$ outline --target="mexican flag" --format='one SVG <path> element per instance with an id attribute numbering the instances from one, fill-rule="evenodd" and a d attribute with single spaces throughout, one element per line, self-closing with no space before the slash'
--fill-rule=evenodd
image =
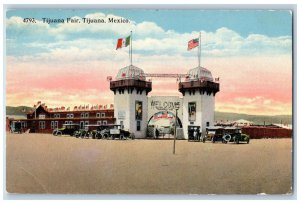
<path id="1" fill-rule="evenodd" d="M 123 47 L 127 47 L 130 43 L 130 36 L 129 36 L 125 38 L 119 38 L 117 42 L 117 46 L 116 49 L 122 48 Z"/>

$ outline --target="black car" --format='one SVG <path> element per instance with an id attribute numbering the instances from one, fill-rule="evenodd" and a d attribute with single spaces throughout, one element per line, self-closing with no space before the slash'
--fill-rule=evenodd
<path id="1" fill-rule="evenodd" d="M 222 142 L 223 143 L 234 142 L 238 144 L 238 143 L 243 142 L 249 143 L 250 139 L 251 138 L 247 135 L 242 133 L 240 128 L 234 127 L 220 127 L 214 126 L 216 127 L 210 127 L 206 128 L 207 134 L 207 140 L 209 140 L 213 142 L 214 143 L 218 141 Z"/>
<path id="2" fill-rule="evenodd" d="M 121 139 L 126 139 L 130 138 L 131 139 L 135 139 L 133 135 L 128 131 L 124 130 L 121 125 L 111 125 L 109 130 L 109 134 L 112 139 L 118 138 Z"/>
<path id="3" fill-rule="evenodd" d="M 20 133 L 21 134 L 23 132 L 21 122 L 19 121 L 12 121 L 10 128 L 11 133 Z"/>
<path id="4" fill-rule="evenodd" d="M 62 128 L 58 128 L 53 131 L 53 135 L 56 136 L 67 135 L 74 136 L 75 132 L 79 130 L 80 126 L 79 124 L 63 124 L 63 127 Z"/>
<path id="5" fill-rule="evenodd" d="M 227 127 L 223 130 L 225 130 L 224 133 L 227 137 L 227 142 L 233 142 L 237 144 L 241 142 L 246 142 L 248 144 L 250 141 L 250 136 L 246 134 L 243 134 L 241 128 L 235 127 Z"/>

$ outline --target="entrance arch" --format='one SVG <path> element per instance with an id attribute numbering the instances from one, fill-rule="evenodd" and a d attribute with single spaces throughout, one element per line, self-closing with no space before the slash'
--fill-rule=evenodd
<path id="1" fill-rule="evenodd" d="M 175 124 L 175 119 L 176 117 L 174 113 L 169 111 L 161 111 L 157 112 L 151 116 L 147 123 L 147 136 L 150 137 L 157 137 L 158 132 L 160 137 L 161 136 L 164 138 L 165 135 L 172 136 L 173 138 L 174 134 Z M 180 119 L 177 114 L 177 120 L 176 122 L 177 128 L 182 128 L 182 124 L 181 119 Z"/>

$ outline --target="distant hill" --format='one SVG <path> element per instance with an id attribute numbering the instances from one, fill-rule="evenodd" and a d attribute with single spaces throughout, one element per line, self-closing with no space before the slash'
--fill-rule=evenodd
<path id="1" fill-rule="evenodd" d="M 14 107 L 10 106 L 6 106 L 6 115 L 26 115 L 26 113 L 27 113 L 32 110 L 34 109 L 32 107 L 22 106 Z"/>
<path id="2" fill-rule="evenodd" d="M 288 124 L 292 124 L 292 115 L 276 115 L 272 116 L 260 115 L 251 115 L 245 114 L 233 113 L 221 112 L 215 111 L 215 121 L 233 121 L 237 120 L 242 119 L 248 120 L 253 122 L 256 124 L 266 124 L 279 123 Z M 9 115 L 24 115 L 33 109 L 32 107 L 22 106 L 14 107 L 10 106 L 6 106 L 6 114 Z"/>
<path id="3" fill-rule="evenodd" d="M 254 122 L 254 124 L 264 124 L 264 121 L 266 125 L 274 123 L 291 124 L 292 124 L 292 115 L 276 115 L 272 116 L 262 115 L 252 115 L 235 113 L 219 112 L 215 111 L 215 120 L 218 121 L 233 121 L 237 120 L 242 119 L 248 120 Z"/>

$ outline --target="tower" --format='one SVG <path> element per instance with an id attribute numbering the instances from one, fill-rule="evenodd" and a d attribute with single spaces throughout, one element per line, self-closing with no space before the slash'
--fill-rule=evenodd
<path id="1" fill-rule="evenodd" d="M 116 119 L 116 124 L 122 125 L 125 130 L 128 130 L 132 133 L 134 133 L 136 138 L 142 138 L 146 136 L 147 122 L 147 112 L 148 104 L 147 97 L 148 93 L 152 90 L 152 82 L 146 81 L 143 70 L 133 65 L 128 66 L 120 69 L 116 77 L 116 80 L 110 82 L 110 88 L 114 93 L 114 116 Z"/>
<path id="2" fill-rule="evenodd" d="M 206 127 L 215 125 L 214 124 L 215 95 L 219 90 L 219 83 L 214 82 L 211 72 L 207 69 L 200 66 L 190 70 L 189 71 L 185 82 L 179 82 L 179 90 L 183 96 L 183 127 L 184 135 L 185 139 L 188 139 L 188 130 L 189 126 L 200 126 L 203 134 L 206 130 Z"/>

